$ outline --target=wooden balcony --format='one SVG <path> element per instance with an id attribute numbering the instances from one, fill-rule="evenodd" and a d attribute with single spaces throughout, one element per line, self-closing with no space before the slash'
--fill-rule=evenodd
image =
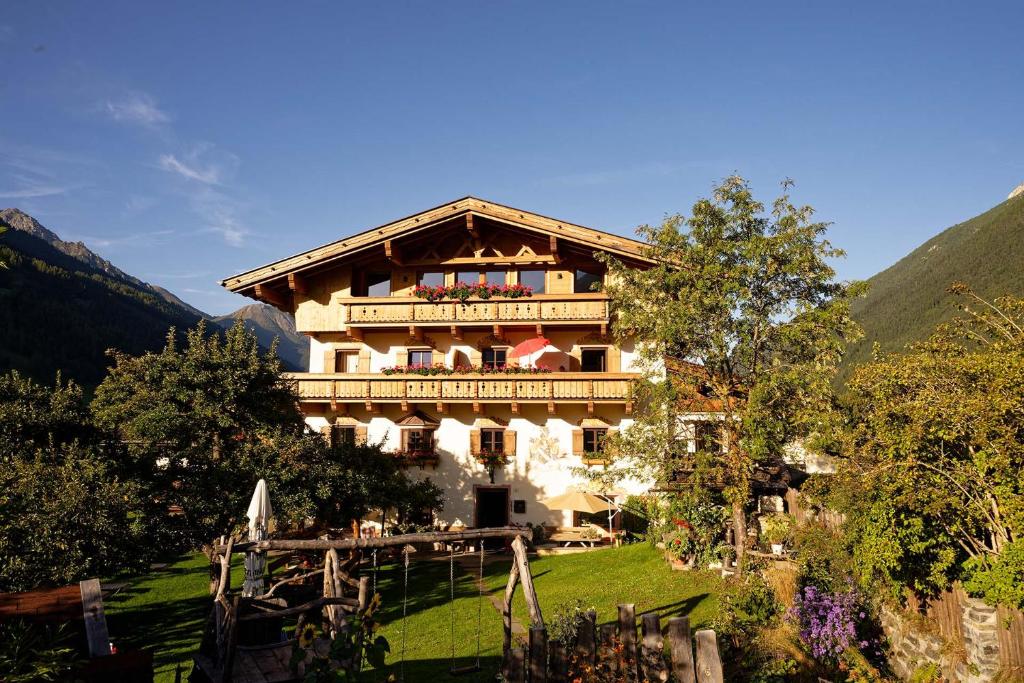
<path id="1" fill-rule="evenodd" d="M 625 404 L 627 413 L 631 411 L 630 384 L 640 376 L 630 373 L 555 373 L 536 375 L 482 375 L 474 374 L 437 376 L 354 374 L 284 373 L 285 378 L 293 382 L 300 402 L 330 404 L 333 408 L 342 403 L 364 403 L 369 410 L 377 410 L 380 404 L 400 404 L 405 411 L 413 403 L 435 403 L 441 411 L 450 403 L 471 404 L 477 412 L 484 403 L 501 403 L 510 405 L 513 412 L 518 412 L 520 404 L 546 404 L 550 413 L 554 413 L 556 403 L 582 403 L 591 408 L 600 404 Z"/>
<path id="2" fill-rule="evenodd" d="M 344 325 L 363 329 L 375 327 L 478 325 L 511 324 L 538 324 L 551 325 L 607 323 L 609 318 L 608 296 L 601 293 L 539 295 L 518 299 L 470 299 L 463 303 L 457 301 L 431 302 L 418 298 L 404 297 L 351 298 L 341 300 Z"/>

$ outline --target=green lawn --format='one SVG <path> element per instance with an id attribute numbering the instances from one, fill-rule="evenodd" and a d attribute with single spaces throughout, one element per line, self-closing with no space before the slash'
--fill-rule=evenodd
<path id="1" fill-rule="evenodd" d="M 558 605 L 580 599 L 588 606 L 597 609 L 599 622 L 615 620 L 617 603 L 633 602 L 638 613 L 655 610 L 664 616 L 689 614 L 695 628 L 708 625 L 716 609 L 719 580 L 713 575 L 688 572 L 672 572 L 657 551 L 642 543 L 617 549 L 531 559 L 531 567 L 542 608 L 548 620 Z M 155 649 L 157 681 L 172 681 L 176 663 L 181 662 L 187 674 L 210 605 L 206 556 L 197 555 L 182 558 L 167 568 L 132 580 L 129 587 L 107 601 L 108 620 L 114 641 Z M 453 640 L 448 561 L 414 560 L 410 566 L 407 614 L 404 624 L 406 680 L 447 679 Z M 474 578 L 456 568 L 455 635 L 456 666 L 463 666 L 476 660 L 478 608 L 481 620 L 480 645 L 483 673 L 462 677 L 458 680 L 492 680 L 499 663 L 502 635 L 501 617 L 486 598 L 480 608 Z M 376 581 L 384 603 L 380 614 L 381 632 L 391 643 L 390 667 L 397 670 L 401 665 L 403 573 L 400 565 L 387 565 L 380 570 Z M 489 564 L 485 571 L 485 586 L 501 595 L 507 579 L 509 560 Z M 513 609 L 517 620 L 529 626 L 520 588 Z M 240 586 L 243 570 L 238 565 L 231 585 Z"/>

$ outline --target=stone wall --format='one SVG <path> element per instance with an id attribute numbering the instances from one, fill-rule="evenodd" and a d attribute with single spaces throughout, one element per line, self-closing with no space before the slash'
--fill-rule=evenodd
<path id="1" fill-rule="evenodd" d="M 945 595 L 938 602 L 942 607 L 929 609 L 916 618 L 885 608 L 882 612 L 882 625 L 889 642 L 889 662 L 895 673 L 906 680 L 920 667 L 933 663 L 940 666 L 945 680 L 963 683 L 985 683 L 994 680 L 1001 666 L 998 635 L 999 621 L 997 610 L 976 599 L 969 598 L 958 589 Z"/>

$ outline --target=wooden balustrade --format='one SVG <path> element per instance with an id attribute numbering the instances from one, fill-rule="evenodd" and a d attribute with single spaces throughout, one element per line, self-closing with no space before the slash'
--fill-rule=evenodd
<path id="1" fill-rule="evenodd" d="M 607 322 L 609 317 L 607 296 L 600 293 L 545 295 L 516 299 L 468 300 L 464 303 L 453 301 L 431 302 L 422 299 L 402 297 L 353 298 L 338 300 L 345 312 L 344 319 L 346 325 L 360 327 L 417 325 L 488 324 L 529 323 L 558 324 Z"/>
<path id="2" fill-rule="evenodd" d="M 352 374 L 284 373 L 285 379 L 293 382 L 300 400 L 306 402 L 407 402 L 426 401 L 466 403 L 479 402 L 563 402 L 567 401 L 604 403 L 629 401 L 630 384 L 640 376 L 632 373 L 557 373 L 530 375 L 496 375 L 458 374 L 439 376 Z"/>

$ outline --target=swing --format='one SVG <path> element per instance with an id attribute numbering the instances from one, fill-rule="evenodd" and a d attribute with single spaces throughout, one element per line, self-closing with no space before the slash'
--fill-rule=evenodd
<path id="1" fill-rule="evenodd" d="M 456 676 L 479 672 L 481 668 L 481 641 L 482 619 L 483 585 L 484 555 L 484 546 L 482 538 L 479 542 L 479 557 L 478 596 L 478 619 L 476 637 L 477 635 L 475 663 L 460 667 L 456 667 L 455 648 L 455 609 L 454 544 L 450 544 L 450 584 L 451 594 L 450 607 L 451 629 L 451 655 L 449 672 L 451 676 Z"/>

